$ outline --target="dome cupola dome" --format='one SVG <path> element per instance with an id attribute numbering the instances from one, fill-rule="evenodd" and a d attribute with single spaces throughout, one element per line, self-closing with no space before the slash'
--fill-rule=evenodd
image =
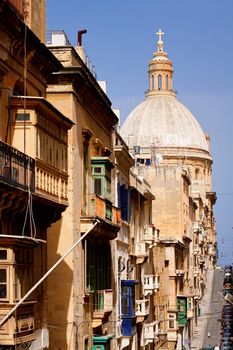
<path id="1" fill-rule="evenodd" d="M 206 137 L 199 123 L 189 110 L 181 103 L 177 99 L 172 86 L 173 67 L 172 62 L 165 51 L 162 38 L 163 33 L 160 29 L 156 34 L 158 35 L 157 50 L 154 54 L 152 59 L 149 63 L 149 67 L 148 71 L 149 77 L 149 88 L 146 93 L 144 101 L 137 105 L 129 115 L 122 127 L 121 132 L 122 136 L 128 144 L 131 151 L 137 146 L 146 148 L 153 147 L 159 149 L 160 154 L 169 155 L 176 155 L 181 154 L 191 156 L 203 157 L 207 159 L 211 159 L 209 152 L 209 146 L 207 142 Z"/>

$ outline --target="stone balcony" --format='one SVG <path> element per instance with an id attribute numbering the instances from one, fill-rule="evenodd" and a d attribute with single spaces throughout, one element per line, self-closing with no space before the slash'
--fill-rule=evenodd
<path id="1" fill-rule="evenodd" d="M 131 247 L 131 252 L 130 254 L 136 257 L 136 264 L 140 264 L 144 263 L 149 256 L 149 245 L 147 242 L 143 241 L 139 242 L 136 242 L 135 246 L 133 247 Z"/>
<path id="2" fill-rule="evenodd" d="M 144 292 L 145 296 L 152 294 L 153 292 L 157 292 L 159 290 L 160 284 L 159 280 L 159 276 L 153 275 L 144 275 Z"/>
<path id="3" fill-rule="evenodd" d="M 144 323 L 143 328 L 143 332 L 141 341 L 141 345 L 144 346 L 148 345 L 150 343 L 157 342 L 159 341 L 158 334 L 159 328 L 158 330 L 159 323 L 158 321 L 154 321 L 150 323 Z"/>
<path id="4" fill-rule="evenodd" d="M 151 245 L 152 245 L 157 242 L 158 242 L 159 236 L 159 230 L 155 228 L 156 227 L 152 224 L 146 224 L 144 228 L 144 238 L 145 242 Z"/>
<path id="5" fill-rule="evenodd" d="M 176 269 L 175 272 L 176 272 L 176 276 L 179 277 L 183 277 L 185 272 L 183 271 L 185 270 L 180 269 Z"/>
<path id="6" fill-rule="evenodd" d="M 150 304 L 149 303 L 149 299 L 142 299 L 140 300 L 136 300 L 136 316 L 139 317 L 144 317 L 148 315 L 149 315 L 149 308 Z"/>

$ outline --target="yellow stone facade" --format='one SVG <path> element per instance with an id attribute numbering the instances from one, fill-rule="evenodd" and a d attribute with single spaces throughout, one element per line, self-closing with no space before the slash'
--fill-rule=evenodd
<path id="1" fill-rule="evenodd" d="M 141 103 L 130 113 L 121 130 L 121 134 L 128 143 L 130 152 L 135 161 L 134 172 L 143 177 L 149 182 L 156 199 L 153 203 L 152 220 L 160 231 L 160 243 L 164 243 L 168 283 L 168 307 L 164 302 L 164 309 L 166 309 L 168 348 L 178 350 L 190 342 L 194 327 L 194 319 L 198 312 L 198 304 L 205 287 L 207 268 L 214 268 L 216 261 L 216 243 L 213 210 L 216 196 L 212 189 L 212 160 L 209 150 L 209 137 L 203 133 L 198 123 L 189 111 L 177 101 L 175 93 L 172 88 L 173 66 L 164 49 L 162 37 L 164 33 L 160 30 L 158 36 L 157 50 L 149 64 L 149 88 L 146 94 L 145 100 Z"/>
<path id="2" fill-rule="evenodd" d="M 209 150 L 209 139 L 184 106 L 178 103 L 172 86 L 173 66 L 163 48 L 162 31 L 158 32 L 158 49 L 149 65 L 149 88 L 146 94 L 146 103 L 150 104 L 152 116 L 159 105 L 161 118 L 169 118 L 169 129 L 155 121 L 160 127 L 158 134 L 148 135 L 141 104 L 137 111 L 140 123 L 136 123 L 137 128 L 144 123 L 144 132 L 126 134 L 123 128 L 119 134 L 118 118 L 104 89 L 104 84 L 97 81 L 95 74 L 86 59 L 84 47 L 71 47 L 64 31 L 53 31 L 47 47 L 45 43 L 45 1 L 18 1 L 11 0 L 1 4 L 0 52 L 0 299 L 0 344 L 8 349 L 29 347 L 34 350 L 47 349 L 89 349 L 122 350 L 181 349 L 192 336 L 195 318 L 205 286 L 207 269 L 213 268 L 216 262 L 216 241 L 213 208 L 216 198 L 211 182 L 212 160 Z M 182 114 L 176 130 L 173 117 L 178 115 Z M 130 129 L 130 116 L 126 123 Z M 182 137 L 182 126 L 186 131 Z M 194 138 L 189 135 L 190 127 Z"/>

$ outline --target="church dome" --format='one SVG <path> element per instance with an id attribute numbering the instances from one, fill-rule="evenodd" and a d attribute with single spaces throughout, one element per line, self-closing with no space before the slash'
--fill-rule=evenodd
<path id="1" fill-rule="evenodd" d="M 176 149 L 185 148 L 187 152 L 196 150 L 199 154 L 201 153 L 209 158 L 209 149 L 206 137 L 199 123 L 188 109 L 181 103 L 177 100 L 176 95 L 172 88 L 172 79 L 173 71 L 172 62 L 168 59 L 167 54 L 163 49 L 162 33 L 161 30 L 156 34 L 159 35 L 157 52 L 154 53 L 154 58 L 150 61 L 148 70 L 149 76 L 149 88 L 146 94 L 145 100 L 138 105 L 129 115 L 122 127 L 121 134 L 131 149 L 137 146 L 148 148 L 153 146 L 160 149 L 166 148 L 169 149 Z"/>
<path id="2" fill-rule="evenodd" d="M 199 124 L 190 111 L 173 96 L 159 94 L 154 96 L 148 97 L 141 103 L 130 113 L 121 130 L 121 134 L 130 147 L 136 146 L 149 147 L 152 145 L 159 147 L 179 147 L 202 149 L 200 150 L 208 151 L 208 147 L 204 133 Z"/>

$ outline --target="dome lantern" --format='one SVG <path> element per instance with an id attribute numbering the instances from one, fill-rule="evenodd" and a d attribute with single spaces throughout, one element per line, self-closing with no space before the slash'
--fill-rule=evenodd
<path id="1" fill-rule="evenodd" d="M 154 54 L 154 58 L 150 61 L 148 70 L 149 76 L 149 88 L 145 96 L 150 96 L 156 94 L 166 94 L 175 95 L 175 93 L 172 89 L 172 82 L 173 68 L 172 61 L 169 60 L 167 56 L 167 52 L 164 51 L 164 49 L 162 37 L 165 33 L 160 30 L 155 34 L 158 35 L 157 47 L 157 50 Z"/>

